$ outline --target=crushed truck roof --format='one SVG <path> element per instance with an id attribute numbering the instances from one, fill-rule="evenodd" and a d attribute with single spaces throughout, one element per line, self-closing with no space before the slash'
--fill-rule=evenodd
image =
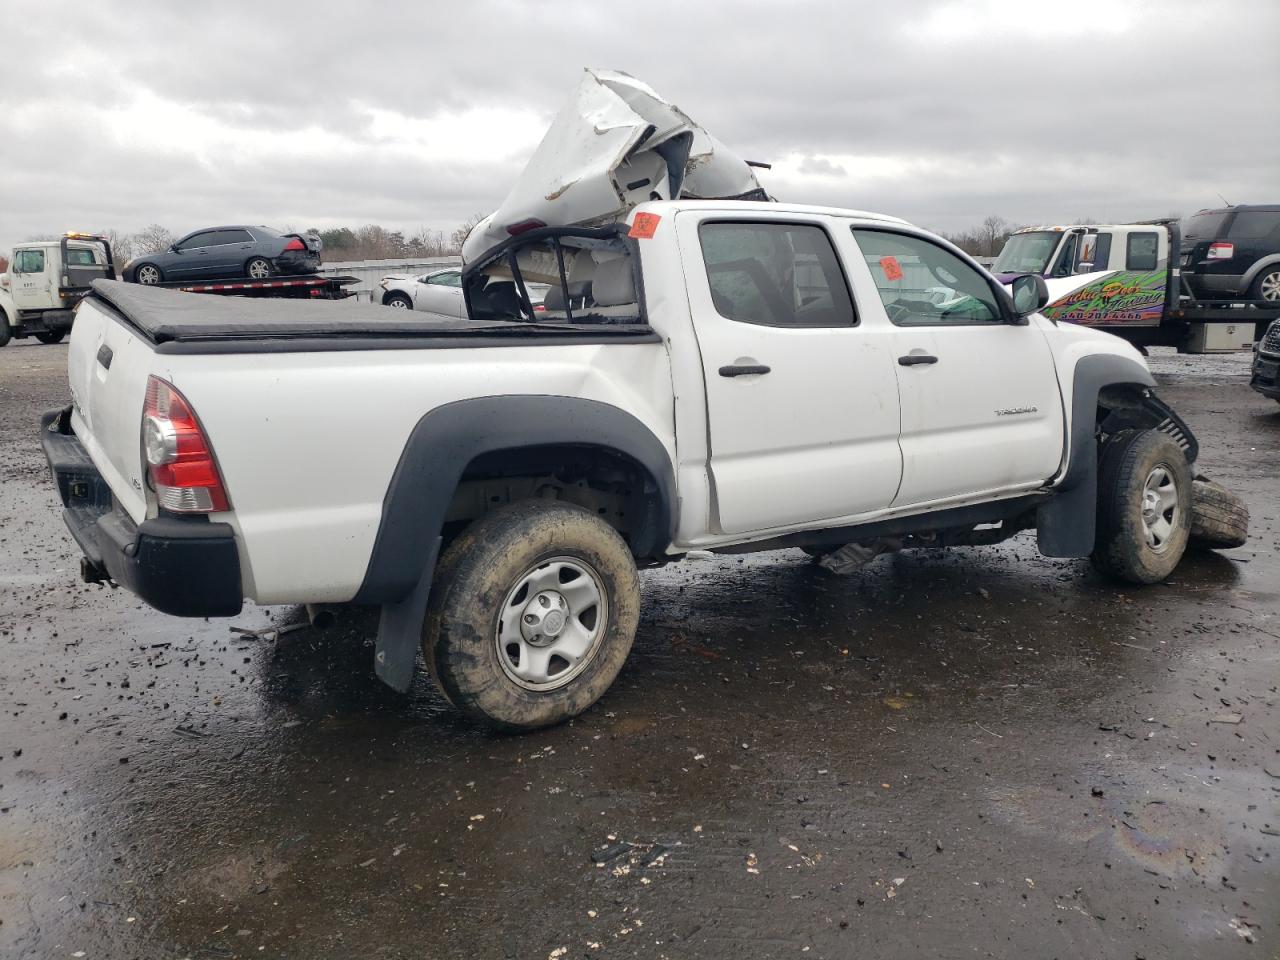
<path id="1" fill-rule="evenodd" d="M 598 226 L 621 220 L 640 202 L 682 198 L 768 200 L 751 166 L 642 81 L 621 72 L 587 69 L 576 90 L 558 114 L 501 206 L 474 227 L 463 246 L 463 263 L 470 263 L 495 246 L 525 230 L 543 226 Z"/>

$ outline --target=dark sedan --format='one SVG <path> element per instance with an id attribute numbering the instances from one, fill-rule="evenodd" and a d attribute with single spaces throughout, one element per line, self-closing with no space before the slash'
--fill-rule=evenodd
<path id="1" fill-rule="evenodd" d="M 130 261 L 123 270 L 123 279 L 150 286 L 162 282 L 240 278 L 262 280 L 277 274 L 304 274 L 316 272 L 320 266 L 321 241 L 317 237 L 281 233 L 262 226 L 226 226 L 199 230 L 184 237 L 164 252 L 139 256 Z"/>

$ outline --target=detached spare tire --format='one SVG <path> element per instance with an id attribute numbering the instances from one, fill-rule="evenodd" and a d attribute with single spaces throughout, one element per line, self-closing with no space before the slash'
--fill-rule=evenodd
<path id="1" fill-rule="evenodd" d="M 1215 482 L 1200 477 L 1193 482 L 1192 523 L 1190 533 L 1190 544 L 1201 549 L 1219 549 L 1240 547 L 1246 543 L 1248 537 L 1249 511 L 1241 498 Z"/>

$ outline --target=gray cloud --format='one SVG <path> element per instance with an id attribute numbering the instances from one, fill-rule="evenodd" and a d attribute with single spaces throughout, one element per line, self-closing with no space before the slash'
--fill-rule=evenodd
<path id="1" fill-rule="evenodd" d="M 379 222 L 401 229 L 446 228 L 499 202 L 537 135 L 503 136 L 504 117 L 530 111 L 545 124 L 588 64 L 626 70 L 651 83 L 746 157 L 780 163 L 764 181 L 781 198 L 890 212 L 939 229 L 960 229 L 994 212 L 1016 222 L 1155 216 L 1217 204 L 1219 192 L 1233 202 L 1279 201 L 1280 127 L 1265 118 L 1280 89 L 1280 64 L 1271 51 L 1280 30 L 1280 5 L 1272 0 L 1028 3 L 652 3 L 640 8 L 597 3 L 308 4 L 306 11 L 262 3 L 219 3 L 216 15 L 186 3 L 68 4 L 51 0 L 11 18 L 1 87 L 0 245 L 69 228 L 135 229 L 154 220 L 180 232 L 210 222 L 250 221 L 302 227 Z M 484 148 L 432 136 L 432 124 L 471 110 L 489 111 Z"/>

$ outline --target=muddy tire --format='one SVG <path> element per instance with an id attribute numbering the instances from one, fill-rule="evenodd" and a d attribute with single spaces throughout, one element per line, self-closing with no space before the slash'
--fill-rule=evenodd
<path id="1" fill-rule="evenodd" d="M 1118 432 L 1100 451 L 1096 541 L 1091 561 L 1104 574 L 1133 583 L 1150 584 L 1163 580 L 1173 571 L 1186 549 L 1190 532 L 1192 497 L 1192 477 L 1183 451 L 1171 438 L 1155 430 L 1134 430 Z"/>
<path id="2" fill-rule="evenodd" d="M 475 521 L 448 547 L 438 565 L 423 628 L 424 651 L 431 675 L 448 700 L 469 718 L 504 731 L 531 730 L 560 723 L 585 711 L 610 687 L 629 654 L 639 619 L 639 580 L 633 557 L 619 534 L 601 519 L 580 507 L 555 501 L 533 500 L 510 504 Z"/>
<path id="3" fill-rule="evenodd" d="M 1210 480 L 1198 479 L 1193 482 L 1192 505 L 1192 519 L 1190 531 L 1190 545 L 1203 549 L 1225 549 L 1243 546 L 1248 540 L 1249 510 L 1240 497 Z"/>
<path id="4" fill-rule="evenodd" d="M 51 345 L 59 343 L 65 338 L 66 330 L 58 330 L 52 331 L 41 332 L 34 334 L 35 338 L 42 344 Z"/>
<path id="5" fill-rule="evenodd" d="M 7 345 L 10 341 L 12 337 L 12 331 L 6 313 L 0 309 L 0 347 Z"/>

